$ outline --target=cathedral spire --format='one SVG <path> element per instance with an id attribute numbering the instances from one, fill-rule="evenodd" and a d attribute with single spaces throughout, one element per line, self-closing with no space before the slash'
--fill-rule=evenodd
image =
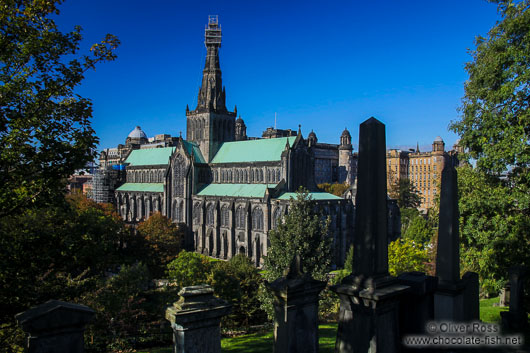
<path id="1" fill-rule="evenodd" d="M 221 71 L 219 61 L 219 49 L 221 46 L 221 27 L 218 22 L 218 15 L 211 16 L 210 14 L 208 24 L 205 30 L 205 44 L 207 51 L 201 87 L 198 95 L 197 112 L 226 112 L 225 99 L 225 91 L 222 84 Z"/>

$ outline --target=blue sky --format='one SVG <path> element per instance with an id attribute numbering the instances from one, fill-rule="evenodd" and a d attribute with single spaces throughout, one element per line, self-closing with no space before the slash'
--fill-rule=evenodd
<path id="1" fill-rule="evenodd" d="M 116 61 L 98 66 L 95 72 L 89 72 L 77 93 L 94 101 L 93 125 L 100 140 L 100 148 L 111 147 L 123 142 L 130 131 L 138 124 L 150 136 L 161 133 L 185 136 L 185 107 L 195 108 L 205 57 L 204 28 L 210 14 L 218 15 L 223 32 L 220 60 L 229 110 L 237 105 L 238 112 L 246 122 L 248 136 L 259 136 L 266 127 L 274 125 L 274 117 L 277 112 L 277 127 L 296 129 L 300 123 L 305 137 L 313 128 L 320 142 L 337 143 L 344 126 L 349 129 L 356 147 L 359 123 L 373 116 L 386 124 L 387 148 L 413 147 L 418 142 L 425 151 L 439 134 L 450 148 L 458 137 L 447 130 L 450 120 L 456 120 L 466 78 L 464 64 L 472 59 L 467 50 L 472 49 L 476 35 L 485 35 L 498 19 L 495 5 L 482 0 L 457 0 L 435 1 L 426 0 L 318 1 L 253 1 L 207 1 L 68 0 L 62 6 L 57 22 L 64 32 L 77 24 L 83 27 L 85 51 L 107 33 L 115 34 L 121 41 Z"/>

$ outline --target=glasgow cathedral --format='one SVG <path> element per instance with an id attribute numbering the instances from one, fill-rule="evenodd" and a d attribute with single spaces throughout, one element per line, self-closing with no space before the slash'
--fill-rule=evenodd
<path id="1" fill-rule="evenodd" d="M 245 123 L 241 117 L 237 118 L 237 108 L 230 112 L 226 106 L 226 93 L 222 81 L 218 50 L 221 46 L 221 29 L 216 16 L 210 16 L 205 32 L 206 59 L 196 107 L 193 111 L 186 107 L 186 138 L 159 134 L 150 139 L 138 126 L 129 134 L 124 145 L 103 150 L 100 157 L 100 169 L 114 170 L 122 181 L 116 185 L 112 199 L 121 217 L 129 223 L 134 224 L 146 219 L 154 212 L 160 212 L 178 223 L 186 224 L 187 233 L 185 247 L 215 258 L 228 259 L 239 253 L 247 255 L 257 266 L 261 266 L 269 245 L 267 233 L 276 227 L 288 210 L 289 200 L 301 186 L 305 187 L 323 215 L 331 217 L 330 236 L 333 240 L 334 264 L 342 265 L 352 237 L 354 206 L 351 199 L 339 197 L 319 190 L 316 184 L 326 182 L 345 182 L 353 186 L 356 172 L 356 158 L 352 151 L 351 137 L 346 128 L 340 137 L 340 145 L 319 143 L 313 131 L 305 139 L 300 131 L 267 128 L 260 138 L 247 136 Z"/>

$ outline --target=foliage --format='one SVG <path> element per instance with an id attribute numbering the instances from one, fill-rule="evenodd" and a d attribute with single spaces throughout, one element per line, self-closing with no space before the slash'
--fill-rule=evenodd
<path id="1" fill-rule="evenodd" d="M 7 324 L 12 323 L 15 314 L 26 310 L 32 306 L 40 304 L 50 299 L 73 300 L 84 292 L 93 290 L 97 281 L 106 269 L 116 264 L 135 261 L 123 251 L 129 234 L 122 221 L 108 213 L 105 208 L 81 197 L 73 197 L 63 205 L 41 209 L 28 209 L 23 213 L 0 218 L 0 246 L 2 253 L 0 260 L 0 322 Z"/>
<path id="2" fill-rule="evenodd" d="M 0 81 L 0 175 L 0 217 L 23 212 L 27 207 L 44 206 L 53 201 L 62 200 L 66 178 L 95 158 L 94 150 L 97 140 L 90 125 L 92 110 L 90 101 L 74 93 L 74 88 L 80 84 L 86 71 L 94 68 L 98 63 L 114 60 L 116 56 L 113 51 L 120 44 L 116 37 L 108 34 L 101 43 L 92 46 L 90 55 L 79 56 L 78 51 L 82 39 L 80 26 L 68 33 L 60 32 L 51 17 L 60 13 L 56 6 L 62 1 L 3 0 L 0 12 Z"/>
<path id="3" fill-rule="evenodd" d="M 388 247 L 388 256 L 389 272 L 392 276 L 396 276 L 404 272 L 417 271 L 425 272 L 427 268 L 426 264 L 429 260 L 428 250 L 421 244 L 419 244 L 409 239 L 398 239 L 395 241 L 390 243 Z"/>
<path id="4" fill-rule="evenodd" d="M 188 252 L 183 249 L 176 258 L 167 265 L 168 271 L 168 278 L 176 282 L 179 287 L 183 287 L 207 283 L 208 276 L 211 269 L 211 263 L 206 256 L 193 252 Z"/>
<path id="5" fill-rule="evenodd" d="M 410 208 L 402 210 L 402 238 L 412 240 L 417 243 L 422 244 L 428 243 L 432 238 L 434 234 L 434 229 L 437 225 L 432 223 L 430 218 L 421 214 L 417 209 L 413 208 Z"/>
<path id="6" fill-rule="evenodd" d="M 501 180 L 478 170 L 474 170 L 469 166 L 465 166 L 458 169 L 460 222 L 461 236 L 461 271 L 473 271 L 479 274 L 482 290 L 486 294 L 497 294 L 508 278 L 508 269 L 515 265 L 530 265 L 528 255 L 530 251 L 530 217 L 519 210 L 519 199 L 517 191 L 509 187 Z"/>
<path id="7" fill-rule="evenodd" d="M 352 273 L 353 271 L 354 250 L 354 245 L 352 244 L 349 249 L 345 260 L 344 269 L 345 270 L 349 273 Z"/>
<path id="8" fill-rule="evenodd" d="M 483 293 L 496 293 L 506 278 L 508 268 L 515 264 L 528 264 L 530 224 L 530 89 L 530 0 L 516 1 L 496 0 L 501 19 L 488 33 L 487 37 L 477 37 L 475 50 L 471 52 L 473 60 L 465 65 L 470 78 L 466 83 L 461 112 L 461 120 L 452 122 L 450 128 L 460 135 L 460 143 L 467 151 L 467 155 L 476 161 L 476 170 L 469 167 L 460 168 L 459 173 L 462 251 L 463 270 L 473 270 L 479 273 Z"/>
<path id="9" fill-rule="evenodd" d="M 415 208 L 419 207 L 421 202 L 421 198 L 414 186 L 409 179 L 403 178 L 391 184 L 390 185 L 388 193 L 391 198 L 397 200 L 397 204 L 401 209 L 408 208 Z"/>
<path id="10" fill-rule="evenodd" d="M 142 307 L 144 300 L 141 294 L 147 287 L 149 277 L 147 266 L 140 263 L 132 266 L 123 266 L 118 274 L 108 279 L 99 281 L 97 289 L 91 292 L 85 293 L 80 297 L 80 301 L 96 311 L 96 317 L 94 321 L 88 328 L 86 333 L 88 350 L 93 351 L 131 349 L 134 344 L 134 338 L 142 326 L 146 322 L 147 314 Z"/>
<path id="11" fill-rule="evenodd" d="M 318 188 L 324 191 L 335 195 L 339 197 L 343 195 L 345 191 L 349 188 L 349 185 L 345 182 L 343 183 L 332 183 L 334 184 L 327 183 L 317 184 Z"/>
<path id="12" fill-rule="evenodd" d="M 269 236 L 270 245 L 265 260 L 265 270 L 263 274 L 266 280 L 271 282 L 281 277 L 288 268 L 296 255 L 301 255 L 303 272 L 310 274 L 314 279 L 326 280 L 331 258 L 331 240 L 328 234 L 330 220 L 324 218 L 316 212 L 314 203 L 305 189 L 301 188 L 297 192 L 296 199 L 291 198 L 287 214 L 279 224 L 277 228 L 270 231 Z M 272 296 L 262 284 L 258 295 L 261 303 L 269 318 L 273 318 Z"/>
<path id="13" fill-rule="evenodd" d="M 154 277 L 159 277 L 163 276 L 168 263 L 175 258 L 181 249 L 184 235 L 182 229 L 161 213 L 157 212 L 152 214 L 147 220 L 139 224 L 137 230 L 140 235 L 146 240 L 146 244 L 150 250 L 149 255 L 149 267 Z"/>
<path id="14" fill-rule="evenodd" d="M 233 305 L 231 314 L 223 319 L 223 327 L 238 327 L 243 326 L 248 328 L 251 325 L 261 324 L 265 319 L 265 312 L 261 310 L 259 301 L 257 297 L 258 289 L 262 279 L 257 268 L 255 267 L 250 259 L 244 255 L 238 254 L 230 259 L 228 262 L 220 261 L 213 264 L 211 275 L 209 282 L 214 289 L 215 294 Z"/>
<path id="15" fill-rule="evenodd" d="M 296 199 L 291 198 L 287 215 L 283 219 L 276 229 L 271 230 L 269 234 L 270 246 L 265 257 L 265 278 L 270 281 L 274 280 L 282 276 L 285 269 L 289 268 L 290 263 L 297 254 L 301 257 L 303 265 L 303 271 L 310 274 L 316 279 L 325 279 L 331 260 L 331 240 L 328 234 L 329 219 L 323 219 L 321 215 L 315 212 L 315 205 L 307 191 L 302 188 L 297 192 Z"/>

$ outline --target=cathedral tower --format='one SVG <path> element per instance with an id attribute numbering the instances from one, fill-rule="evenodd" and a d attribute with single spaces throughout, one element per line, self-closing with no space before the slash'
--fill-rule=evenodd
<path id="1" fill-rule="evenodd" d="M 227 110 L 225 103 L 225 88 L 222 84 L 221 71 L 219 61 L 219 49 L 221 46 L 221 27 L 218 23 L 218 16 L 209 16 L 208 24 L 205 30 L 205 44 L 207 52 L 201 87 L 199 91 L 196 110 L 191 111 L 186 107 L 187 125 L 187 140 L 197 143 L 206 162 L 210 162 L 223 142 L 233 141 L 235 137 L 235 119 L 237 112 L 231 112 Z"/>

